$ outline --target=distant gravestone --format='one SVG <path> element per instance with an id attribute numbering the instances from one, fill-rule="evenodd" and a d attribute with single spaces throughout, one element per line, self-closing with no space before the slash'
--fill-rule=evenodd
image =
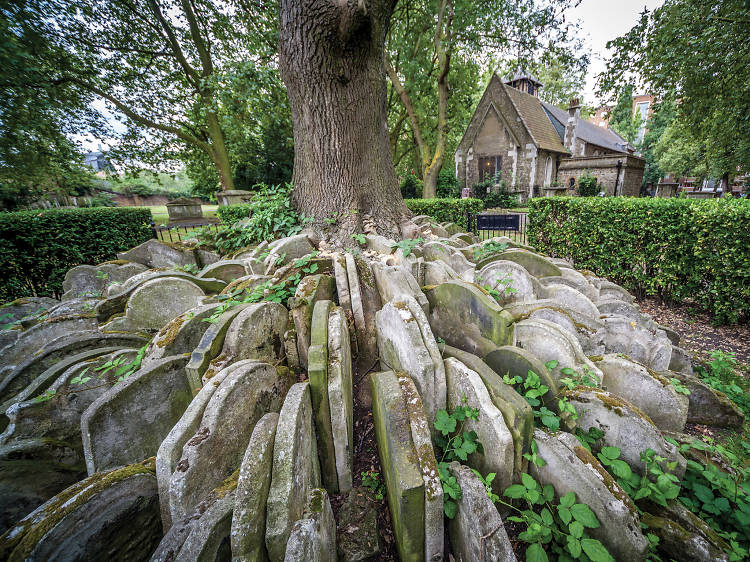
<path id="1" fill-rule="evenodd" d="M 182 197 L 171 201 L 166 205 L 169 217 L 168 226 L 178 223 L 194 222 L 203 218 L 201 204 L 200 200 Z"/>

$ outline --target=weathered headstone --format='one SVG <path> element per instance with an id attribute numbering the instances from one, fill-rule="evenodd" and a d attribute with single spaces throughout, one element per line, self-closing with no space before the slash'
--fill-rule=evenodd
<path id="1" fill-rule="evenodd" d="M 203 268 L 198 275 L 199 277 L 220 279 L 228 283 L 238 278 L 246 276 L 249 272 L 247 270 L 244 262 L 239 260 L 222 260 L 213 263 Z"/>
<path id="2" fill-rule="evenodd" d="M 312 416 L 312 408 L 308 383 L 297 383 L 289 390 L 279 415 L 274 446 L 273 473 L 267 501 L 265 541 L 270 561 L 275 562 L 283 560 L 288 539 L 293 525 L 303 514 L 305 500 L 311 490 L 320 486 L 320 477 Z"/>
<path id="3" fill-rule="evenodd" d="M 258 562 L 268 559 L 265 543 L 266 519 L 266 504 L 272 476 L 274 442 L 279 415 L 274 412 L 264 415 L 256 424 L 244 455 L 240 469 L 236 494 L 235 507 L 232 518 L 231 547 L 234 558 L 248 562 Z"/>
<path id="4" fill-rule="evenodd" d="M 424 482 L 418 465 L 411 433 L 405 401 L 396 376 L 392 371 L 370 374 L 373 404 L 373 418 L 378 451 L 383 470 L 389 508 L 399 556 L 401 560 L 425 560 Z"/>
<path id="5" fill-rule="evenodd" d="M 98 398 L 86 409 L 81 419 L 81 429 L 87 468 L 90 474 L 115 467 L 130 464 L 155 455 L 162 441 L 190 403 L 192 396 L 184 370 L 187 358 L 183 356 L 173 356 L 154 363 L 148 368 L 140 370 Z"/>
<path id="6" fill-rule="evenodd" d="M 512 317 L 506 312 L 488 295 L 477 286 L 461 281 L 451 281 L 425 291 L 431 309 L 429 317 L 430 325 L 434 334 L 442 338 L 451 346 L 482 356 L 498 346 L 514 344 Z"/>
<path id="7" fill-rule="evenodd" d="M 96 474 L 71 486 L 28 515 L 0 539 L 0 558 L 11 561 L 36 560 L 103 560 L 111 558 L 113 551 L 122 559 L 140 560 L 158 544 L 161 537 L 157 489 L 152 460 L 102 474 Z"/>
<path id="8" fill-rule="evenodd" d="M 117 260 L 125 260 L 142 264 L 150 268 L 172 267 L 176 266 L 193 265 L 197 265 L 195 258 L 192 251 L 185 251 L 179 250 L 167 244 L 154 239 L 151 239 L 125 252 L 117 253 Z"/>
<path id="9" fill-rule="evenodd" d="M 182 455 L 170 480 L 170 506 L 173 521 L 186 516 L 200 500 L 238 468 L 257 421 L 268 412 L 278 411 L 291 384 L 291 377 L 280 375 L 274 367 L 266 363 L 249 362 L 227 374 L 206 405 L 200 426 L 192 438 L 184 444 Z"/>
<path id="10" fill-rule="evenodd" d="M 604 373 L 602 384 L 606 389 L 636 406 L 652 420 L 660 430 L 680 432 L 684 430 L 688 413 L 689 397 L 677 392 L 669 379 L 652 371 L 641 365 L 617 354 L 608 354 L 595 364 Z"/>
<path id="11" fill-rule="evenodd" d="M 297 347 L 301 365 L 306 368 L 308 364 L 308 349 L 310 345 L 310 334 L 313 309 L 317 301 L 322 300 L 332 301 L 336 292 L 336 280 L 328 275 L 318 275 L 305 276 L 297 287 L 291 311 L 297 334 Z"/>
<path id="12" fill-rule="evenodd" d="M 336 522 L 332 511 L 328 494 L 324 488 L 316 488 L 310 492 L 303 517 L 294 523 L 287 544 L 284 561 L 295 562 L 303 560 L 311 562 L 333 562 L 337 561 L 336 546 Z"/>
<path id="13" fill-rule="evenodd" d="M 484 449 L 484 454 L 474 453 L 468 457 L 468 464 L 484 475 L 494 472 L 496 476 L 492 484 L 494 492 L 500 496 L 512 482 L 515 452 L 512 436 L 499 409 L 495 406 L 480 376 L 455 358 L 445 359 L 445 368 L 448 387 L 448 401 L 449 411 L 455 410 L 458 406 L 465 405 L 479 409 L 478 420 L 466 420 L 463 427 L 467 431 L 475 431 L 481 444 L 488 444 Z"/>
<path id="14" fill-rule="evenodd" d="M 335 457 L 335 462 L 339 492 L 344 493 L 349 491 L 352 487 L 353 454 L 354 450 L 353 435 L 353 397 L 352 362 L 347 323 L 343 311 L 339 306 L 330 311 L 328 323 L 328 385 L 327 389 Z"/>
<path id="15" fill-rule="evenodd" d="M 499 562 L 515 562 L 516 559 L 501 518 L 497 510 L 487 494 L 485 487 L 468 467 L 453 461 L 450 466 L 450 472 L 456 479 L 462 492 L 461 497 L 457 502 L 458 508 L 455 516 L 448 524 L 453 556 L 458 561 L 475 561 L 483 560 Z"/>
<path id="16" fill-rule="evenodd" d="M 552 484 L 558 498 L 571 492 L 575 493 L 577 503 L 588 505 L 600 522 L 600 527 L 586 529 L 591 536 L 601 541 L 615 560 L 642 560 L 648 547 L 648 542 L 643 535 L 640 528 L 638 513 L 632 501 L 593 455 L 586 450 L 571 434 L 560 433 L 557 437 L 537 429 L 533 435 L 538 448 L 537 455 L 546 461 L 545 466 L 530 465 L 531 474 L 543 485 Z"/>

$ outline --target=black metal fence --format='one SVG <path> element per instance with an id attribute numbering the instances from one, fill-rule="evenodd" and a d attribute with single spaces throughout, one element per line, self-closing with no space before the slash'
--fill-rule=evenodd
<path id="1" fill-rule="evenodd" d="M 197 229 L 207 229 L 217 231 L 221 224 L 213 222 L 201 222 L 188 224 L 168 225 L 156 225 L 152 222 L 151 226 L 154 238 L 164 242 L 176 242 L 195 237 Z"/>
<path id="2" fill-rule="evenodd" d="M 487 213 L 473 214 L 469 212 L 468 217 L 469 230 L 475 234 L 482 240 L 486 240 L 498 236 L 505 236 L 510 238 L 514 241 L 523 244 L 527 244 L 527 213 L 521 213 L 495 214 Z"/>

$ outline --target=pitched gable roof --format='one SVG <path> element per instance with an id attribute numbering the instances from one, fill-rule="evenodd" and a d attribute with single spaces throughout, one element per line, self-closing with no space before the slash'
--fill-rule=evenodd
<path id="1" fill-rule="evenodd" d="M 628 142 L 609 128 L 602 127 L 595 125 L 584 119 L 577 118 L 576 131 L 576 135 L 584 141 L 588 143 L 607 149 L 628 154 Z M 545 111 L 564 125 L 568 119 L 568 112 L 546 102 L 540 102 Z"/>
<path id="2" fill-rule="evenodd" d="M 568 153 L 568 150 L 564 147 L 560 138 L 555 128 L 543 109 L 539 99 L 529 94 L 507 85 L 503 85 L 508 95 L 522 119 L 538 148 L 549 151 L 561 153 Z"/>

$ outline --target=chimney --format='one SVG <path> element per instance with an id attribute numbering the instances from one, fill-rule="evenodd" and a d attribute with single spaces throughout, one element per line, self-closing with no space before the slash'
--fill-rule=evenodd
<path id="1" fill-rule="evenodd" d="M 579 98 L 572 98 L 569 103 L 568 114 L 568 118 L 565 129 L 564 146 L 570 151 L 572 155 L 575 155 L 576 141 L 576 131 L 577 125 L 580 115 L 580 108 L 581 106 Z"/>

